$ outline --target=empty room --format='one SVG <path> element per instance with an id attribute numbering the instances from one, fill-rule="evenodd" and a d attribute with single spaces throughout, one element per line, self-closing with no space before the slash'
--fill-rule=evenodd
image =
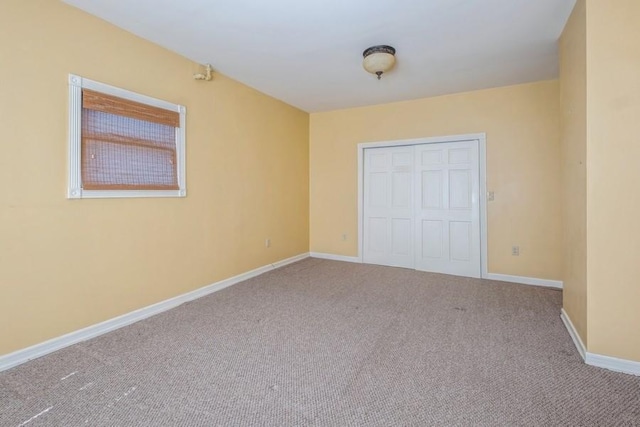
<path id="1" fill-rule="evenodd" d="M 0 229 L 0 426 L 640 426 L 640 168 L 634 155 L 640 153 L 640 3 L 636 0 L 309 0 L 175 0 L 1 0 L 0 5 L 0 115 L 2 122 Z"/>

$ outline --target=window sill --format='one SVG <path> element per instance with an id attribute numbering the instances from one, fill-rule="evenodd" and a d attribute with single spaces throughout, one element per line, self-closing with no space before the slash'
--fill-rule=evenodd
<path id="1" fill-rule="evenodd" d="M 186 197 L 186 190 L 183 189 L 179 190 L 93 190 L 71 189 L 68 195 L 69 199 L 105 198 L 161 198 L 182 197 Z"/>

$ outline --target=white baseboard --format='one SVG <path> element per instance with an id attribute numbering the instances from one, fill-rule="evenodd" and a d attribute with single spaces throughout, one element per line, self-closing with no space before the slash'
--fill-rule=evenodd
<path id="1" fill-rule="evenodd" d="M 586 354 L 585 363 L 589 365 L 627 374 L 638 376 L 640 376 L 640 362 L 628 360 L 587 352 Z"/>
<path id="2" fill-rule="evenodd" d="M 561 318 L 571 337 L 580 355 L 587 365 L 588 365 L 622 373 L 640 376 L 640 362 L 622 359 L 588 352 L 570 318 L 564 309 L 561 309 Z"/>
<path id="3" fill-rule="evenodd" d="M 325 259 L 329 260 L 340 261 L 355 263 L 362 263 L 362 260 L 358 257 L 347 256 L 324 253 L 312 252 L 309 255 L 313 258 Z"/>
<path id="4" fill-rule="evenodd" d="M 566 312 L 563 307 L 561 310 L 561 318 L 579 353 L 582 359 L 585 360 L 586 356 L 586 348 L 583 342 L 571 320 Z"/>
<path id="5" fill-rule="evenodd" d="M 520 276 L 515 276 L 500 274 L 488 273 L 484 279 L 509 282 L 514 283 L 562 289 L 563 287 L 563 282 L 554 280 L 533 278 Z M 313 258 L 325 259 L 330 260 L 357 263 L 363 263 L 362 259 L 358 257 L 347 256 L 315 252 L 311 252 L 310 255 Z"/>
<path id="6" fill-rule="evenodd" d="M 563 282 L 555 280 L 543 279 L 520 276 L 505 275 L 503 274 L 488 273 L 484 278 L 484 279 L 500 281 L 529 285 L 547 287 L 562 289 L 563 287 Z"/>
<path id="7" fill-rule="evenodd" d="M 15 352 L 0 356 L 0 371 L 2 371 L 69 346 L 101 335 L 171 309 L 185 303 L 210 294 L 267 272 L 301 260 L 309 257 L 309 253 L 304 253 L 293 257 L 257 268 L 253 270 L 212 284 L 131 312 L 103 322 L 99 323 Z"/>

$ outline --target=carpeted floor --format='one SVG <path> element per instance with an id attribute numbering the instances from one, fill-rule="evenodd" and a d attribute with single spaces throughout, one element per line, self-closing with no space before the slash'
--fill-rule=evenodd
<path id="1" fill-rule="evenodd" d="M 584 365 L 560 319 L 561 292 L 548 289 L 418 272 L 402 269 L 308 259 L 261 276 L 122 329 L 0 373 L 0 426 L 505 426 L 640 426 L 640 378 Z"/>

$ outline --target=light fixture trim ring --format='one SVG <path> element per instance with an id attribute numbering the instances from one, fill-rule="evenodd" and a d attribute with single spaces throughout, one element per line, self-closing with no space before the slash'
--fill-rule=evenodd
<path id="1" fill-rule="evenodd" d="M 368 48 L 364 50 L 363 55 L 364 58 L 374 53 L 387 53 L 395 56 L 396 50 L 394 47 L 387 45 L 377 45 Z"/>

